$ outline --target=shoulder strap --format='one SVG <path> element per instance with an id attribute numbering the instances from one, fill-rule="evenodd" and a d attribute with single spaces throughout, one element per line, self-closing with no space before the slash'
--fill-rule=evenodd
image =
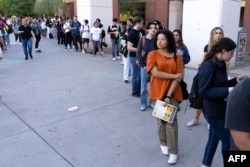
<path id="1" fill-rule="evenodd" d="M 142 36 L 141 39 L 141 56 L 144 57 L 146 52 L 145 51 L 145 36 Z"/>
<path id="2" fill-rule="evenodd" d="M 143 50 L 146 50 L 144 49 L 145 47 L 145 36 L 142 36 L 141 39 L 141 45 Z"/>

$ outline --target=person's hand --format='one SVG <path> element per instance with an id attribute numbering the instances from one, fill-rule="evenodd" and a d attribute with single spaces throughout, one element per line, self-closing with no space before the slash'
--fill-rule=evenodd
<path id="1" fill-rule="evenodd" d="M 177 74 L 175 74 L 175 78 L 179 83 L 183 78 L 183 74 L 181 73 Z"/>
<path id="2" fill-rule="evenodd" d="M 235 87 L 230 87 L 228 88 L 229 92 L 230 93 L 233 89 Z"/>
<path id="3" fill-rule="evenodd" d="M 244 75 L 241 75 L 237 76 L 237 82 L 239 82 L 243 79 L 248 77 L 250 76 Z"/>
<path id="4" fill-rule="evenodd" d="M 139 60 L 136 60 L 136 63 L 139 67 L 140 65 L 140 64 Z"/>
<path id="5" fill-rule="evenodd" d="M 170 104 L 170 99 L 171 98 L 167 97 L 164 99 L 165 105 Z"/>

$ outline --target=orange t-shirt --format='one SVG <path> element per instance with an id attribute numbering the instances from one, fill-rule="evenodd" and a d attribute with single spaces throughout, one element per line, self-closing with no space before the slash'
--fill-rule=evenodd
<path id="1" fill-rule="evenodd" d="M 158 50 L 154 50 L 149 53 L 147 59 L 147 70 L 149 74 L 152 69 L 152 68 L 156 66 L 159 72 L 160 71 L 165 72 L 170 74 L 174 74 L 183 73 L 183 69 L 184 69 L 183 63 L 182 56 L 177 53 L 177 60 L 174 60 L 174 57 L 167 57 L 161 54 Z M 167 92 L 167 91 L 170 87 L 172 79 L 163 79 L 155 77 L 151 74 L 150 81 L 149 99 L 154 100 L 161 100 L 166 96 Z M 181 102 L 183 100 L 181 88 L 179 84 L 174 92 L 173 91 L 172 98 L 173 98 Z"/>

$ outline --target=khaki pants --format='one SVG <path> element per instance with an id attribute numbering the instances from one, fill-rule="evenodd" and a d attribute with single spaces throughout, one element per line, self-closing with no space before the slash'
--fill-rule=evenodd
<path id="1" fill-rule="evenodd" d="M 171 154 L 178 154 L 178 127 L 177 116 L 177 112 L 175 116 L 175 117 L 172 123 L 163 122 L 162 120 L 158 119 L 157 118 L 158 129 L 158 133 L 160 141 L 160 144 L 164 146 L 168 146 L 168 152 Z M 171 104 L 177 107 L 179 106 L 179 102 L 173 99 L 171 99 L 170 104 Z"/>

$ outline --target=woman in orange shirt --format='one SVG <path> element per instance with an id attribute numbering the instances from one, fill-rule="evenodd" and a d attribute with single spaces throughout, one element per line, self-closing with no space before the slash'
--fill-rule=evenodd
<path id="1" fill-rule="evenodd" d="M 174 38 L 172 32 L 168 30 L 159 30 L 155 36 L 155 40 L 153 44 L 155 49 L 149 53 L 147 61 L 147 71 L 151 74 L 150 83 L 149 99 L 154 101 L 159 100 L 164 100 L 167 105 L 169 103 L 177 107 L 178 107 L 179 103 L 183 100 L 181 88 L 179 84 L 183 77 L 183 63 L 182 56 L 176 53 L 176 47 Z M 178 132 L 177 113 L 172 124 L 168 123 L 157 118 L 158 126 L 158 134 L 159 136 L 161 149 L 163 154 L 169 155 L 168 164 L 174 164 L 177 162 L 178 154 Z"/>

